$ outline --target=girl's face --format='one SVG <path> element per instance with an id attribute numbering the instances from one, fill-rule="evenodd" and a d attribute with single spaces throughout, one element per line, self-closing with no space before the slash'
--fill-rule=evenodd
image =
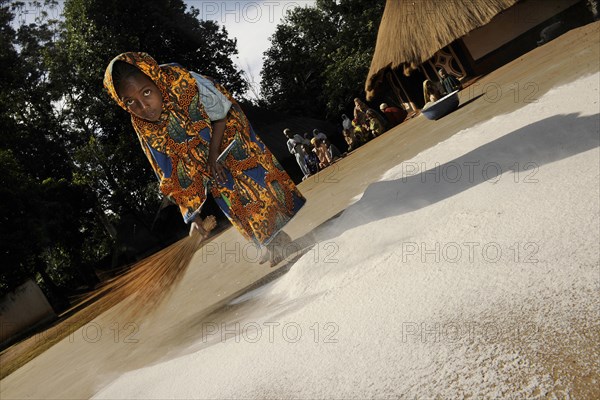
<path id="1" fill-rule="evenodd" d="M 141 74 L 137 74 L 126 78 L 119 87 L 119 94 L 123 102 L 127 107 L 128 111 L 138 117 L 148 121 L 155 122 L 159 120 L 162 112 L 162 94 L 152 80 L 145 75 Z"/>

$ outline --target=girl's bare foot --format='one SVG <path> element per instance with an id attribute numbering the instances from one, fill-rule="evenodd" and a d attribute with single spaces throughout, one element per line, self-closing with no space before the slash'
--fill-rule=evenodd
<path id="1" fill-rule="evenodd" d="M 288 234 L 281 230 L 272 240 L 270 244 L 263 248 L 263 254 L 259 260 L 259 264 L 263 264 L 270 260 L 270 266 L 273 267 L 281 261 L 287 256 L 287 245 L 291 242 L 291 238 Z"/>

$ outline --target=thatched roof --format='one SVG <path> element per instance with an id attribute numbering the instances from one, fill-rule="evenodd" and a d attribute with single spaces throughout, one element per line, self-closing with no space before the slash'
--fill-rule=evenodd
<path id="1" fill-rule="evenodd" d="M 379 29 L 375 50 L 365 88 L 368 97 L 372 97 L 373 93 L 381 74 L 389 67 L 396 68 L 404 64 L 413 69 L 431 57 L 435 52 L 471 31 L 486 24 L 498 13 L 512 6 L 520 0 L 387 0 L 386 5 Z"/>

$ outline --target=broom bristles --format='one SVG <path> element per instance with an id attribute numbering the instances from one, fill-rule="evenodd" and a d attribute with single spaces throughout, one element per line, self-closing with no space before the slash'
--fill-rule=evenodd
<path id="1" fill-rule="evenodd" d="M 123 318 L 135 319 L 145 316 L 155 309 L 159 304 L 165 300 L 185 273 L 195 253 L 206 236 L 194 232 L 193 234 L 142 260 L 132 266 L 130 270 L 122 275 L 103 284 L 89 296 L 99 298 L 92 307 L 97 311 L 96 316 L 127 299 L 131 297 L 131 306 L 124 313 Z"/>
<path id="2" fill-rule="evenodd" d="M 161 254 L 162 257 L 158 257 L 151 263 L 147 263 L 141 268 L 137 280 L 132 288 L 136 295 L 135 303 L 137 307 L 151 307 L 157 305 L 162 302 L 183 276 L 188 266 L 200 243 L 198 236 L 185 238 L 174 246 L 170 247 L 167 252 Z"/>

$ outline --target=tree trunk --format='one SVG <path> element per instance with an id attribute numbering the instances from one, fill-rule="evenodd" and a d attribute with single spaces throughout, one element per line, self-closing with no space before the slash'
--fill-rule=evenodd
<path id="1" fill-rule="evenodd" d="M 35 264 L 35 271 L 40 274 L 43 281 L 44 287 L 46 290 L 46 294 L 50 303 L 57 314 L 67 309 L 70 305 L 68 298 L 64 294 L 60 289 L 53 281 L 45 269 L 45 266 L 42 260 L 38 257 L 36 257 Z"/>

